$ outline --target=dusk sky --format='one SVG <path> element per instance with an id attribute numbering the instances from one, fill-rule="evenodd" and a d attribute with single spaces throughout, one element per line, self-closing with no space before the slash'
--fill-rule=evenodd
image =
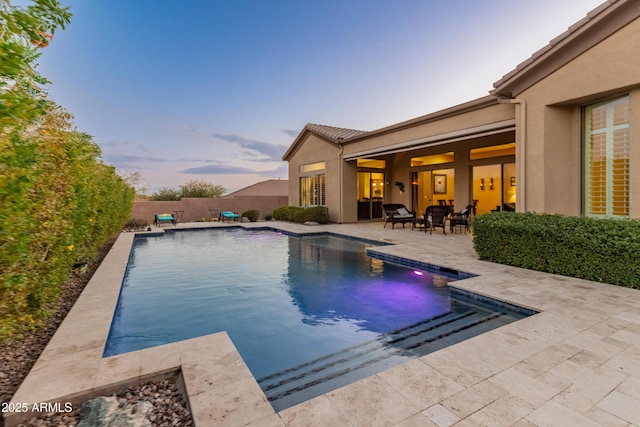
<path id="1" fill-rule="evenodd" d="M 237 0 L 62 0 L 62 5 L 71 6 L 72 19 L 66 30 L 57 32 L 49 47 L 44 49 L 37 69 L 53 83 L 47 88 L 52 99 L 72 113 L 78 130 L 91 134 L 102 149 L 105 163 L 115 165 L 120 173 L 140 172 L 150 195 L 162 186 L 175 188 L 193 178 L 224 186 L 230 192 L 269 178 L 287 178 L 287 164 L 280 158 L 307 122 L 371 131 L 487 95 L 493 83 L 604 1 L 600 0 Z"/>

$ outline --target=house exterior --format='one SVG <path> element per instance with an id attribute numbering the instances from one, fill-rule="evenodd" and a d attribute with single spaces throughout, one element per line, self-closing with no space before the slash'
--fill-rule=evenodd
<path id="1" fill-rule="evenodd" d="M 640 133 L 631 130 L 640 128 L 640 114 L 633 115 L 633 110 L 640 111 L 640 1 L 618 0 L 604 3 L 494 84 L 490 95 L 440 111 L 373 131 L 362 131 L 312 124 L 305 126 L 283 157 L 289 164 L 289 205 L 327 205 L 332 221 L 352 222 L 382 218 L 381 203 L 402 203 L 420 213 L 431 204 L 452 204 L 459 210 L 476 201 L 478 214 L 499 210 L 527 211 L 620 218 L 640 218 Z"/>

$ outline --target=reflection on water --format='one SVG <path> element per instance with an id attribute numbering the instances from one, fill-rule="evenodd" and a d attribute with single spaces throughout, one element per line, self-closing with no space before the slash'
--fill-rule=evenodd
<path id="1" fill-rule="evenodd" d="M 428 272 L 418 275 L 412 270 L 366 256 L 366 245 L 357 241 L 326 236 L 297 238 L 270 231 L 248 231 L 240 229 L 177 231 L 156 237 L 136 238 L 105 351 L 106 356 L 222 331 L 227 332 L 256 377 L 261 377 L 374 338 L 378 336 L 448 311 L 451 306 L 447 284 L 452 279 Z"/>

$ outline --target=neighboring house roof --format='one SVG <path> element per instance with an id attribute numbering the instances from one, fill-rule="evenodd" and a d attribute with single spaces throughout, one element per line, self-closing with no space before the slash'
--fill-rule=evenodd
<path id="1" fill-rule="evenodd" d="M 528 59 L 520 64 L 513 70 L 494 83 L 494 90 L 490 92 L 495 96 L 513 98 L 537 83 L 611 35 L 640 16 L 640 0 L 609 0 L 587 14 L 587 16 L 570 27 L 567 31 L 550 41 L 548 45 L 537 51 Z"/>
<path id="2" fill-rule="evenodd" d="M 288 196 L 288 180 L 274 179 L 269 179 L 271 180 L 262 181 L 226 195 L 223 197 L 236 196 Z"/>
<path id="3" fill-rule="evenodd" d="M 282 159 L 286 161 L 292 156 L 306 138 L 307 134 L 311 133 L 316 135 L 329 142 L 337 145 L 341 144 L 344 140 L 363 134 L 367 133 L 366 131 L 330 126 L 311 123 L 307 123 L 298 135 L 287 151 L 283 155 Z"/>

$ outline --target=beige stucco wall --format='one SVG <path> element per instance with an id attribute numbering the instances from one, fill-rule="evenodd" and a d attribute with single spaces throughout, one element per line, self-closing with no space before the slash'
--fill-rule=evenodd
<path id="1" fill-rule="evenodd" d="M 449 133 L 512 119 L 514 118 L 514 107 L 510 105 L 500 104 L 495 104 L 490 106 L 461 114 L 405 128 L 355 141 L 345 145 L 344 154 L 347 155 L 365 150 L 383 147 L 393 144 L 405 142 Z"/>
<path id="2" fill-rule="evenodd" d="M 326 177 L 326 205 L 328 209 L 331 220 L 336 222 L 340 222 L 340 199 L 341 195 L 340 188 L 340 147 L 314 134 L 309 132 L 296 151 L 289 160 L 289 191 L 288 204 L 291 206 L 299 206 L 300 202 L 300 182 L 299 177 L 307 175 L 315 175 L 323 172 L 319 171 L 310 172 L 309 174 L 300 173 L 300 166 L 324 161 L 326 165 L 325 173 Z"/>
<path id="3" fill-rule="evenodd" d="M 525 130 L 525 145 L 526 211 L 551 212 L 572 215 L 582 215 L 582 107 L 620 95 L 630 94 L 632 110 L 640 106 L 640 20 L 636 20 L 517 96 L 525 100 L 527 113 L 523 123 L 522 117 L 518 116 L 518 126 Z M 640 120 L 640 114 L 632 114 L 631 133 L 631 217 L 640 218 L 640 136 Z M 518 143 L 520 148 L 523 138 L 519 138 Z M 523 195 L 519 194 L 520 202 Z"/>

